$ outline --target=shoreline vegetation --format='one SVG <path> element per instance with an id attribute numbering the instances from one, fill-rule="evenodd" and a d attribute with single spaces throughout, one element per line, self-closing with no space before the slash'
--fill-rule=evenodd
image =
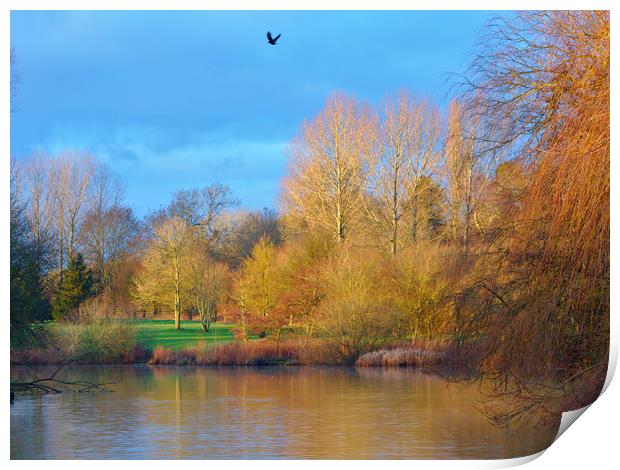
<path id="1" fill-rule="evenodd" d="M 436 367 L 467 368 L 474 362 L 476 346 L 472 344 L 458 344 L 452 340 L 390 341 L 376 349 L 353 352 L 329 339 L 312 338 L 308 339 L 291 334 L 279 341 L 269 338 L 252 339 L 247 341 L 234 340 L 230 331 L 234 326 L 230 324 L 220 325 L 219 339 L 215 335 L 196 340 L 191 335 L 185 344 L 179 332 L 192 333 L 185 330 L 172 330 L 171 322 L 159 321 L 143 321 L 137 322 L 113 320 L 105 322 L 106 328 L 100 322 L 96 329 L 86 325 L 81 326 L 52 324 L 46 329 L 45 346 L 11 349 L 10 365 L 21 366 L 60 365 L 70 362 L 75 365 L 112 365 L 135 364 L 189 366 L 292 366 L 317 365 L 373 367 Z M 153 337 L 161 331 L 161 337 Z M 190 322 L 183 326 L 194 326 Z M 154 346 L 148 347 L 149 342 Z"/>
<path id="2" fill-rule="evenodd" d="M 412 345 L 403 345 L 364 353 L 353 361 L 341 359 L 333 349 L 333 345 L 326 341 L 317 341 L 304 345 L 297 341 L 285 341 L 278 345 L 270 340 L 258 340 L 248 343 L 234 343 L 211 346 L 212 347 L 191 346 L 176 350 L 160 346 L 151 351 L 138 345 L 114 358 L 71 357 L 60 350 L 33 349 L 11 350 L 11 366 L 36 366 L 59 365 L 70 363 L 74 365 L 132 365 L 137 364 L 183 366 L 216 366 L 220 367 L 237 366 L 344 366 L 373 367 L 452 368 L 459 369 L 466 365 L 456 354 L 457 348 L 420 349 Z"/>

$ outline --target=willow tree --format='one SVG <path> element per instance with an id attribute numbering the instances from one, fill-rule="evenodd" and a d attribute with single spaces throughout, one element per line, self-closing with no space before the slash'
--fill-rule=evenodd
<path id="1" fill-rule="evenodd" d="M 289 165 L 289 176 L 284 183 L 284 199 L 289 213 L 302 221 L 310 229 L 318 228 L 325 230 L 339 242 L 344 241 L 357 229 L 363 208 L 361 198 L 363 182 L 363 162 L 371 147 L 371 131 L 374 119 L 368 109 L 358 104 L 354 99 L 340 95 L 334 95 L 328 99 L 325 109 L 312 121 L 304 124 L 299 134 L 292 144 Z"/>
<path id="2" fill-rule="evenodd" d="M 134 276 L 132 294 L 137 303 L 143 307 L 152 306 L 161 306 L 170 308 L 174 312 L 175 328 L 180 330 L 180 317 L 183 303 L 189 298 L 189 258 L 194 232 L 187 222 L 180 218 L 175 217 L 167 219 L 155 228 L 155 235 L 145 252 L 140 265 Z"/>
<path id="3" fill-rule="evenodd" d="M 484 102 L 483 111 L 477 115 L 486 122 L 504 122 L 504 132 L 494 139 L 479 139 L 479 144 L 492 148 L 509 148 L 530 176 L 515 218 L 514 229 L 505 237 L 501 256 L 486 275 L 487 283 L 492 283 L 493 301 L 477 315 L 476 331 L 485 333 L 487 350 L 479 372 L 500 379 L 491 394 L 501 406 L 492 409 L 494 416 L 499 423 L 508 422 L 532 409 L 550 410 L 555 414 L 586 405 L 596 398 L 605 379 L 609 342 L 610 126 L 609 49 L 610 28 L 609 11 L 542 11 L 521 13 L 515 19 L 492 22 L 482 42 L 483 49 L 468 71 L 467 98 Z"/>

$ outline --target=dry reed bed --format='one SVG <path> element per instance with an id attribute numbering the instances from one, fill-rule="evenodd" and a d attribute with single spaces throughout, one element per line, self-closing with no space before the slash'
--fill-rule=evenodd
<path id="1" fill-rule="evenodd" d="M 303 343 L 299 341 L 286 341 L 278 343 L 267 340 L 262 340 L 243 343 L 233 343 L 217 345 L 207 348 L 203 346 L 193 346 L 176 351 L 162 347 L 157 347 L 148 362 L 149 364 L 170 365 L 199 365 L 232 366 L 271 365 L 275 364 L 298 365 L 334 365 L 338 363 L 338 359 L 332 352 L 330 345 L 321 341 Z"/>
<path id="2" fill-rule="evenodd" d="M 398 349 L 381 350 L 367 353 L 360 356 L 356 362 L 356 366 L 369 367 L 413 367 L 436 366 L 442 365 L 445 361 L 446 355 L 445 351 L 437 351 L 421 349 L 412 349 L 396 348 Z"/>

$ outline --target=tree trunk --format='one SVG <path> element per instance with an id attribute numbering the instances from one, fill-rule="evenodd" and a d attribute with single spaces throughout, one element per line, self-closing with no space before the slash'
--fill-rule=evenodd
<path id="1" fill-rule="evenodd" d="M 392 216 L 392 226 L 391 241 L 390 239 L 391 245 L 391 251 L 392 257 L 396 255 L 397 248 L 398 228 L 398 216 L 396 212 L 396 210 L 394 210 Z"/>
<path id="2" fill-rule="evenodd" d="M 174 309 L 175 319 L 175 327 L 177 330 L 181 329 L 180 322 L 180 298 L 178 290 L 178 288 L 175 292 L 175 305 Z"/>
<path id="3" fill-rule="evenodd" d="M 177 330 L 181 330 L 180 321 L 181 308 L 180 289 L 180 261 L 178 258 L 174 260 L 175 264 L 174 280 L 175 282 L 175 293 L 174 297 L 175 305 L 175 327 Z"/>
<path id="4" fill-rule="evenodd" d="M 469 254 L 470 234 L 470 215 L 471 214 L 467 213 L 465 219 L 464 235 L 463 244 L 463 251 L 465 259 L 467 259 Z"/>

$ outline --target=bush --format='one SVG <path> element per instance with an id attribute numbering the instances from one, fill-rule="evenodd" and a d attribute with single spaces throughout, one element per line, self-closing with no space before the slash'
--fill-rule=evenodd
<path id="1" fill-rule="evenodd" d="M 56 337 L 55 342 L 68 358 L 73 358 L 79 362 L 108 363 L 128 362 L 135 357 L 144 356 L 144 350 L 139 347 L 136 340 L 136 330 L 133 324 L 127 321 L 119 320 L 96 320 L 91 322 L 82 322 L 72 325 L 57 326 L 54 331 Z"/>
<path id="2" fill-rule="evenodd" d="M 377 276 L 381 263 L 380 257 L 367 252 L 363 253 L 354 253 L 345 249 L 341 255 L 333 261 L 332 266 L 326 270 L 325 279 L 327 287 L 325 299 L 321 306 L 320 327 L 325 336 L 329 337 L 336 353 L 339 355 L 338 362 L 347 363 L 354 363 L 360 355 L 380 347 L 392 338 L 395 332 L 398 318 L 382 298 L 382 294 L 377 287 Z"/>
<path id="3" fill-rule="evenodd" d="M 62 364 L 68 361 L 64 352 L 58 349 L 12 349 L 10 353 L 10 365 L 49 365 Z"/>
<path id="4" fill-rule="evenodd" d="M 148 364 L 152 364 L 169 365 L 174 364 L 175 353 L 173 350 L 166 348 L 162 346 L 158 346 L 153 352 L 151 357 L 148 361 Z"/>

